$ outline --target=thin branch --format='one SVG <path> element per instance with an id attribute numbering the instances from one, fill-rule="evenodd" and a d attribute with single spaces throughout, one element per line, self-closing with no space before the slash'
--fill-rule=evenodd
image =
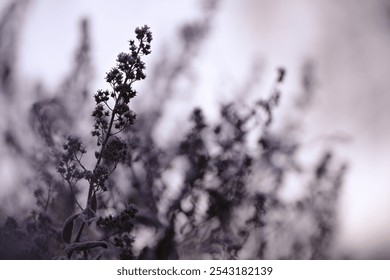
<path id="1" fill-rule="evenodd" d="M 71 183 L 70 180 L 68 180 L 64 178 L 67 183 L 68 183 L 70 190 L 72 194 L 72 196 L 74 200 L 78 206 L 83 212 L 84 210 L 79 203 L 76 198 L 76 196 L 74 192 L 74 188 Z"/>
<path id="2" fill-rule="evenodd" d="M 74 153 L 74 157 L 80 166 L 84 171 L 88 171 L 83 165 L 81 162 L 82 155 L 81 154 L 80 159 L 78 158 L 76 153 Z"/>
<path id="3" fill-rule="evenodd" d="M 114 110 L 108 105 L 108 103 L 106 101 L 103 101 L 108 108 L 112 111 Z"/>
<path id="4" fill-rule="evenodd" d="M 49 187 L 48 194 L 44 208 L 44 212 L 46 212 L 48 208 L 50 201 L 52 192 L 52 188 L 50 187 Z"/>
<path id="5" fill-rule="evenodd" d="M 129 121 L 127 120 L 123 127 L 124 128 L 122 128 L 116 132 L 111 134 L 111 136 L 117 135 L 118 134 L 128 127 L 128 125 Z"/>

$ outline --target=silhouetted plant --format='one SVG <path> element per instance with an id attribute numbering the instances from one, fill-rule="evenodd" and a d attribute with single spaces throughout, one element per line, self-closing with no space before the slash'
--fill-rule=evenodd
<path id="1" fill-rule="evenodd" d="M 94 168 L 90 170 L 85 167 L 82 162 L 82 156 L 87 152 L 80 139 L 73 137 L 69 137 L 63 147 L 64 151 L 60 158 L 57 170 L 68 184 L 71 191 L 78 188 L 77 184 L 79 180 L 86 180 L 89 186 L 86 205 L 84 209 L 73 195 L 81 212 L 74 214 L 67 219 L 62 230 L 62 240 L 68 244 L 65 249 L 69 259 L 76 252 L 80 252 L 86 259 L 90 250 L 99 247 L 108 248 L 108 242 L 115 235 L 113 245 L 121 249 L 120 258 L 133 258 L 132 247 L 132 239 L 126 233 L 130 232 L 133 226 L 133 220 L 137 209 L 132 206 L 128 207 L 115 217 L 99 218 L 97 225 L 105 230 L 110 235 L 98 241 L 86 241 L 81 238 L 86 225 L 90 226 L 96 219 L 96 213 L 98 209 L 98 196 L 108 190 L 107 180 L 116 168 L 118 163 L 124 161 L 127 155 L 126 145 L 117 135 L 134 123 L 135 115 L 129 107 L 130 100 L 135 97 L 136 93 L 132 86 L 134 82 L 145 79 L 145 66 L 141 56 L 150 54 L 150 44 L 152 40 L 152 36 L 148 26 L 135 29 L 137 44 L 134 40 L 130 40 L 130 53 L 120 53 L 117 58 L 117 66 L 111 69 L 106 76 L 106 80 L 111 86 L 113 90 L 99 90 L 95 96 L 96 106 L 92 114 L 95 122 L 92 133 L 97 139 L 97 145 L 102 148 L 94 153 L 97 160 Z M 75 235 L 72 231 L 76 220 L 80 220 L 79 229 Z"/>
<path id="2" fill-rule="evenodd" d="M 145 79 L 143 56 L 149 54 L 152 35 L 147 26 L 136 29 L 136 40 L 130 40 L 130 52 L 118 54 L 117 65 L 107 73 L 106 80 L 112 88 L 98 91 L 94 94 L 93 126 L 92 134 L 99 149 L 93 150 L 94 162 L 88 161 L 87 150 L 96 149 L 81 137 L 68 135 L 78 135 L 77 122 L 84 117 L 82 108 L 87 108 L 90 70 L 88 23 L 85 19 L 81 25 L 81 43 L 76 54 L 76 64 L 58 92 L 52 97 L 45 97 L 45 90 L 41 85 L 35 88 L 36 99 L 29 113 L 29 124 L 37 137 L 34 149 L 28 149 L 22 145 L 17 133 L 10 128 L 5 135 L 6 142 L 28 165 L 35 177 L 26 183 L 34 193 L 36 207 L 27 215 L 16 218 L 9 217 L 0 228 L 0 258 L 19 259 L 47 259 L 54 258 L 77 259 L 174 259 L 193 258 L 238 259 L 242 258 L 261 259 L 269 258 L 304 259 L 332 258 L 332 244 L 337 228 L 335 210 L 346 165 L 338 163 L 331 150 L 325 150 L 316 166 L 304 166 L 297 157 L 303 147 L 299 137 L 291 137 L 289 129 L 277 132 L 271 128 L 275 120 L 274 111 L 282 97 L 279 87 L 288 72 L 280 67 L 270 98 L 256 100 L 250 107 L 234 102 L 221 105 L 219 122 L 209 123 L 201 108 L 195 108 L 190 115 L 190 128 L 181 139 L 174 134 L 168 146 L 161 148 L 158 137 L 153 136 L 167 101 L 175 97 L 175 85 L 189 70 L 193 59 L 207 37 L 214 14 L 216 1 L 207 1 L 211 6 L 205 8 L 204 18 L 185 25 L 180 31 L 180 48 L 171 59 L 167 54 L 162 56 L 148 82 L 151 86 L 144 91 L 156 101 L 144 98 L 151 106 L 145 107 L 138 118 L 128 105 L 136 95 L 134 82 Z M 302 178 L 302 184 L 307 185 L 307 192 L 300 198 L 289 203 L 280 197 L 290 174 Z M 0 81 L 6 96 L 17 94 L 4 67 L 13 63 L 7 63 L 0 71 L 4 81 Z M 312 65 L 308 63 L 304 75 L 304 89 L 312 95 L 313 85 L 310 76 Z M 175 176 L 181 178 L 174 191 L 170 179 Z M 308 107 L 310 99 L 304 96 L 300 102 L 301 107 Z M 148 230 L 152 238 L 145 241 L 141 230 Z M 2 49 L 0 40 L 0 58 L 4 59 Z"/>

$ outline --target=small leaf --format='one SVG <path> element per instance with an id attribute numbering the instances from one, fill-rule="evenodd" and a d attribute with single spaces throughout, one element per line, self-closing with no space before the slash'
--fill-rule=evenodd
<path id="1" fill-rule="evenodd" d="M 78 242 L 68 245 L 66 249 L 68 252 L 73 251 L 82 251 L 92 249 L 98 247 L 102 247 L 106 249 L 108 248 L 108 246 L 107 242 L 103 241 L 89 241 L 87 242 Z"/>
<path id="2" fill-rule="evenodd" d="M 77 219 L 80 214 L 78 213 L 67 218 L 67 219 L 64 224 L 61 234 L 62 241 L 68 243 L 70 243 L 72 235 L 73 230 L 74 220 Z"/>
<path id="3" fill-rule="evenodd" d="M 93 194 L 91 198 L 90 199 L 90 209 L 94 212 L 96 213 L 97 209 L 97 199 L 96 194 Z"/>
<path id="4" fill-rule="evenodd" d="M 89 223 L 93 222 L 96 218 L 96 213 L 88 207 L 89 208 L 85 208 L 81 215 L 81 218 L 84 223 Z"/>

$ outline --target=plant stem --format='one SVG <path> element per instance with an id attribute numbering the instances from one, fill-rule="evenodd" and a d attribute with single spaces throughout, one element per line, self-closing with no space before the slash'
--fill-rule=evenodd
<path id="1" fill-rule="evenodd" d="M 109 139 L 113 134 L 111 134 L 112 127 L 115 117 L 117 110 L 117 106 L 120 99 L 121 101 L 121 95 L 119 95 L 115 102 L 114 108 L 113 108 L 109 125 L 104 142 L 103 142 L 101 150 L 95 166 L 93 171 L 97 170 L 96 169 L 99 165 L 102 159 L 102 157 L 104 150 L 105 149 Z M 90 181 L 86 205 L 86 210 L 88 207 L 93 193 L 94 187 L 92 181 Z M 76 237 L 75 242 L 79 242 L 86 223 L 82 222 Z M 137 58 L 141 50 L 141 48 L 143 44 L 143 40 L 141 39 L 140 43 L 137 50 Z M 131 73 L 134 69 L 134 65 L 136 64 L 133 64 L 127 73 Z M 129 81 L 129 77 L 126 73 L 126 77 L 124 83 L 125 85 Z M 71 251 L 68 256 L 70 260 L 72 255 Z M 132 84 L 134 80 L 130 82 L 130 86 Z"/>

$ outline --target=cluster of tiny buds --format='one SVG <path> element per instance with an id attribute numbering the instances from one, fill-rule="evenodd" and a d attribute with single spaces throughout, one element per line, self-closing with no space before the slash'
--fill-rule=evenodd
<path id="1" fill-rule="evenodd" d="M 82 156 L 82 155 L 86 153 L 86 148 L 82 144 L 80 139 L 76 137 L 69 136 L 66 143 L 62 146 L 65 151 L 61 156 L 57 168 L 57 170 L 61 175 L 64 179 L 68 181 L 74 179 L 79 180 L 85 176 L 85 171 L 79 168 L 79 162 Z"/>
<path id="2" fill-rule="evenodd" d="M 119 215 L 115 216 L 109 215 L 110 216 L 104 218 L 102 217 L 98 218 L 97 222 L 97 226 L 101 228 L 109 231 L 110 230 L 118 229 L 122 231 L 128 232 L 133 228 L 134 224 L 134 220 L 135 216 L 138 211 L 134 204 L 130 204 L 127 208 L 122 211 Z"/>
<path id="3" fill-rule="evenodd" d="M 111 86 L 113 90 L 98 90 L 95 96 L 96 107 L 92 115 L 95 120 L 94 129 L 91 134 L 97 137 L 97 142 L 98 146 L 102 145 L 106 138 L 110 136 L 111 124 L 119 132 L 123 130 L 134 123 L 136 116 L 133 111 L 129 108 L 128 104 L 132 98 L 136 97 L 136 91 L 132 88 L 133 82 L 145 79 L 145 64 L 140 57 L 151 53 L 150 44 L 152 40 L 152 34 L 148 26 L 136 28 L 135 32 L 138 45 L 134 40 L 130 40 L 129 53 L 120 53 L 117 58 L 117 65 L 106 74 L 106 80 Z M 107 119 L 111 116 L 112 122 Z M 110 98 L 112 101 L 110 104 Z"/>

